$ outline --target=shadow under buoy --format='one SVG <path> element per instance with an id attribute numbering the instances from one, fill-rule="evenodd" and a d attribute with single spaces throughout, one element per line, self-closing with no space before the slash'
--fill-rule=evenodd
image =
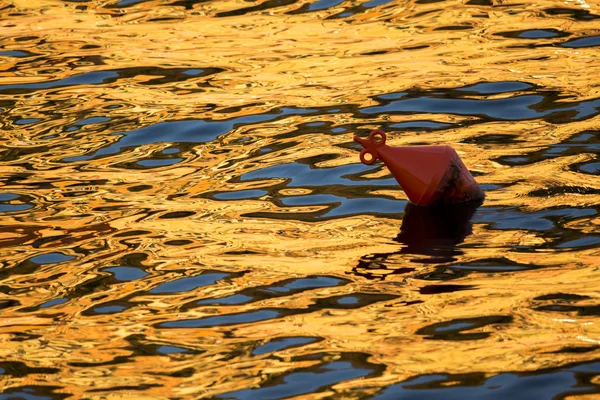
<path id="1" fill-rule="evenodd" d="M 433 264 L 446 263 L 458 260 L 456 256 L 463 254 L 457 246 L 473 233 L 471 219 L 483 201 L 477 201 L 452 205 L 429 207 L 416 206 L 410 203 L 406 206 L 399 234 L 393 240 L 402 245 L 399 251 L 388 253 L 376 253 L 363 256 L 352 270 L 353 273 L 371 279 L 384 279 L 386 275 L 413 272 L 415 268 L 405 266 L 399 267 L 386 265 L 386 260 L 391 256 L 397 254 L 413 254 L 419 256 L 409 260 L 415 263 Z"/>

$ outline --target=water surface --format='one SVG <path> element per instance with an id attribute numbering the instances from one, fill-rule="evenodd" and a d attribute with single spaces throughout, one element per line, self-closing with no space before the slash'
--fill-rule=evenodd
<path id="1" fill-rule="evenodd" d="M 304 398 L 445 399 L 480 398 L 569 398 L 600 393 L 600 295 L 600 123 L 599 2 L 590 0 L 513 2 L 498 1 L 292 0 L 104 0 L 0 1 L 0 225 L 0 398 L 51 399 L 104 397 L 254 399 Z M 364 136 L 377 127 L 387 131 L 389 145 L 449 144 L 453 146 L 486 192 L 486 202 L 440 210 L 412 207 L 385 167 L 360 165 L 353 134 Z"/>

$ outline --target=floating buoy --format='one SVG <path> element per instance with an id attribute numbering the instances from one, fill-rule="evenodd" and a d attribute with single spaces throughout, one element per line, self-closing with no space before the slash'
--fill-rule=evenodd
<path id="1" fill-rule="evenodd" d="M 427 206 L 453 204 L 471 201 L 483 201 L 485 195 L 454 149 L 449 146 L 415 146 L 393 147 L 386 145 L 386 134 L 380 130 L 371 131 L 368 139 L 363 139 L 355 136 L 354 141 L 362 145 L 363 149 L 360 154 L 360 161 L 367 165 L 372 165 L 378 160 L 382 160 L 407 195 L 411 203 L 420 206 Z"/>

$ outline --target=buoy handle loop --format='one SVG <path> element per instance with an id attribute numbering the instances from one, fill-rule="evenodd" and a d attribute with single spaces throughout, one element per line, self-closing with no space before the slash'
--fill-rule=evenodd
<path id="1" fill-rule="evenodd" d="M 363 149 L 360 154 L 360 159 L 363 164 L 368 165 L 373 165 L 379 158 L 378 148 L 386 144 L 386 134 L 381 130 L 373 130 L 370 134 L 367 140 L 361 138 L 357 136 L 354 136 L 354 141 L 362 145 Z"/>

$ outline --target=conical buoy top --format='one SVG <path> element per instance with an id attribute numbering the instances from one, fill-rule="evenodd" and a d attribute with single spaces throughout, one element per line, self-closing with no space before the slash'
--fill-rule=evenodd
<path id="1" fill-rule="evenodd" d="M 382 160 L 405 192 L 411 203 L 421 206 L 452 204 L 475 200 L 480 201 L 484 199 L 485 195 L 459 157 L 455 150 L 448 146 L 415 146 L 393 147 L 386 145 L 386 134 L 380 130 L 374 130 L 366 140 L 355 135 L 354 141 L 360 144 L 363 148 L 360 154 L 360 161 L 367 165 L 372 165 L 378 160 Z"/>

